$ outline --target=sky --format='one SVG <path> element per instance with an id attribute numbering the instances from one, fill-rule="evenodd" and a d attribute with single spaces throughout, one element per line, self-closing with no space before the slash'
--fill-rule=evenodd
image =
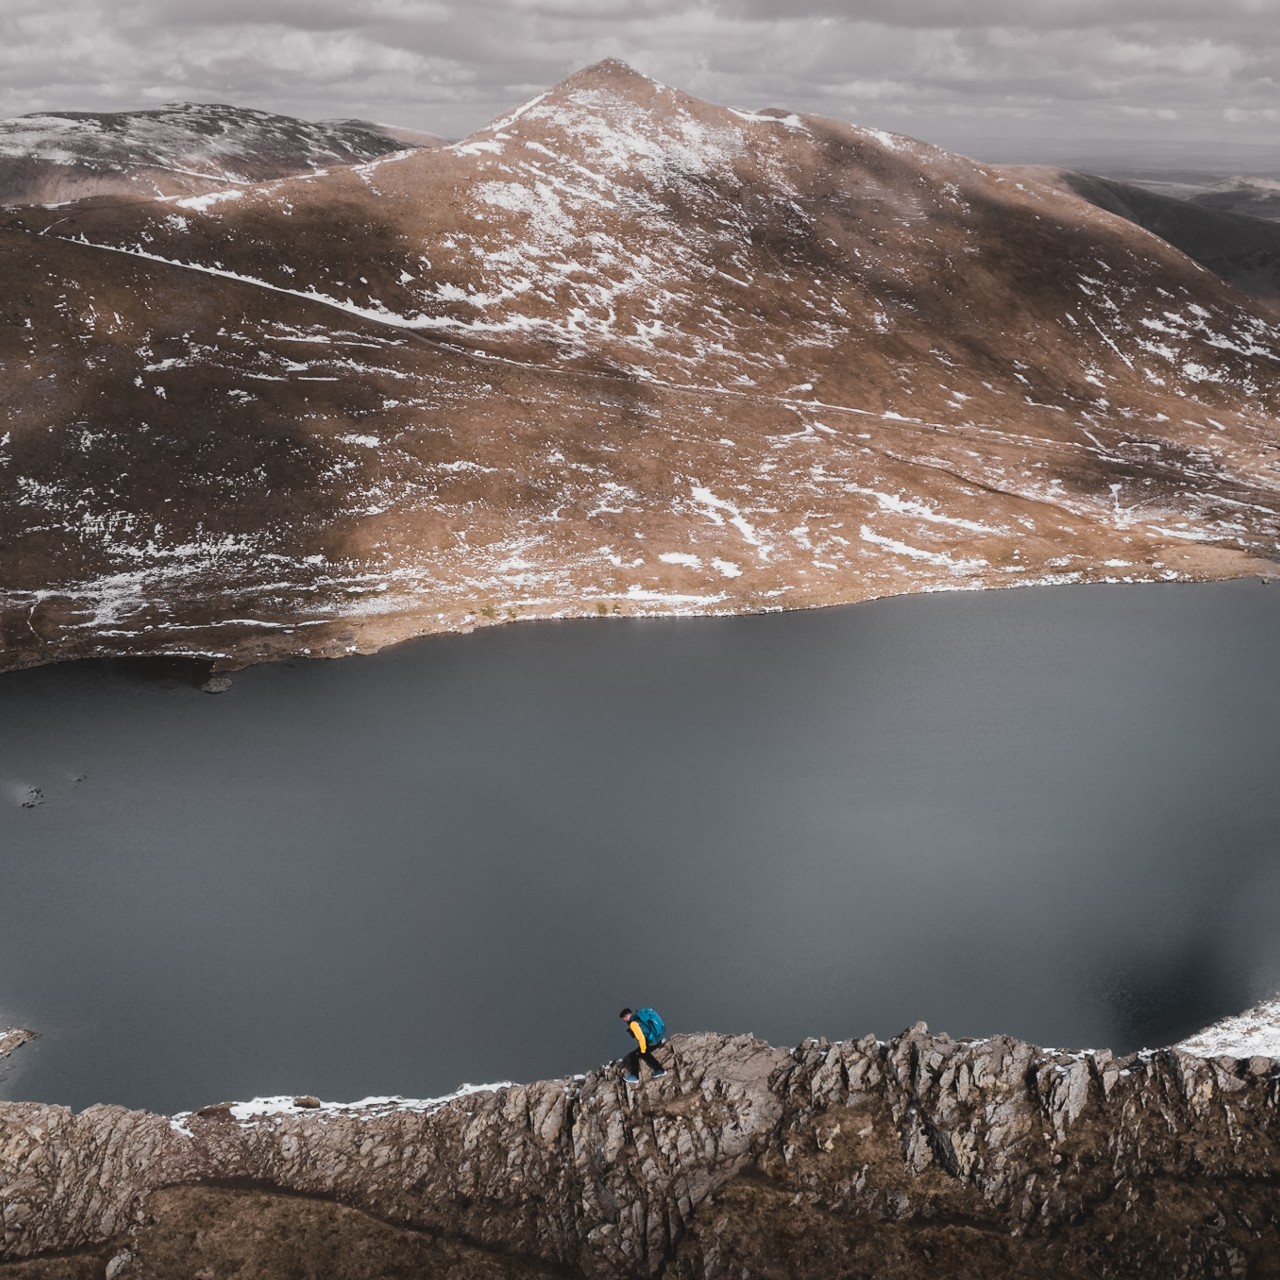
<path id="1" fill-rule="evenodd" d="M 644 73 L 713 102 L 747 108 L 784 107 L 905 133 L 989 160 L 1067 162 L 1073 150 L 1116 148 L 1166 162 L 1271 146 L 1280 122 L 1280 0 L 669 0 L 198 0 L 0 0 L 0 118 L 44 110 L 135 110 L 172 101 L 220 101 L 314 119 L 355 117 L 460 137 L 577 69 L 607 56 L 619 56 Z"/>

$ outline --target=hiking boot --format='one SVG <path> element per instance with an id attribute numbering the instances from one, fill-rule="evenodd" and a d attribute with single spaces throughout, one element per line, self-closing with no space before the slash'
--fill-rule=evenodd
<path id="1" fill-rule="evenodd" d="M 624 1072 L 623 1077 L 624 1081 L 630 1084 L 635 1084 L 639 1083 L 639 1077 L 629 1072 Z"/>
<path id="2" fill-rule="evenodd" d="M 655 1079 L 659 1079 L 667 1074 L 666 1069 L 658 1069 L 653 1071 L 651 1076 Z"/>

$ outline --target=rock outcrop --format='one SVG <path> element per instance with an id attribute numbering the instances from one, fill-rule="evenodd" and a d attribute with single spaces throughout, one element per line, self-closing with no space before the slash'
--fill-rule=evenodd
<path id="1" fill-rule="evenodd" d="M 792 1050 L 748 1038 L 705 1034 L 674 1038 L 675 1070 L 628 1093 L 615 1066 L 569 1080 L 471 1090 L 431 1104 L 389 1100 L 318 1108 L 308 1099 L 214 1106 L 174 1119 L 105 1106 L 79 1113 L 31 1103 L 0 1106 L 1 1276 L 179 1277 L 224 1275 L 701 1277 L 836 1276 L 1280 1276 L 1280 1065 L 1270 1057 L 1204 1059 L 1172 1048 L 1118 1059 L 1108 1052 L 1058 1053 L 1011 1039 L 955 1040 L 919 1025 L 890 1041 L 807 1042 Z"/>

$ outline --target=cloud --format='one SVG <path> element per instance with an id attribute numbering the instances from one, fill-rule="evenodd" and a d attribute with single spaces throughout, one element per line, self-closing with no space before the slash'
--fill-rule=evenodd
<path id="1" fill-rule="evenodd" d="M 854 13 L 847 0 L 789 0 L 787 11 L 790 16 L 827 17 L 850 21 L 870 21 L 894 27 L 927 29 L 1009 27 L 1047 31 L 1113 27 L 1120 23 L 1153 22 L 1168 26 L 1187 23 L 1219 27 L 1233 19 L 1256 26 L 1274 19 L 1274 0 L 1220 0 L 1210 11 L 1201 0 L 1039 0 L 1031 5 L 1025 0 L 970 0 L 960 5 L 951 0 L 859 0 Z M 768 20 L 778 15 L 776 0 L 712 0 L 714 9 L 724 14 Z"/>
<path id="2" fill-rule="evenodd" d="M 65 109 L 132 109 L 171 99 L 222 100 L 310 117 L 362 116 L 460 136 L 587 63 L 613 55 L 691 93 L 740 106 L 783 106 L 908 132 L 963 149 L 978 149 L 985 139 L 1028 150 L 1051 136 L 1270 140 L 1275 109 L 1280 41 L 1274 0 L 1220 0 L 1210 9 L 1200 0 L 1022 0 L 794 0 L 651 0 L 364 0 L 226 0 L 215 7 L 195 0 L 69 0 L 53 9 L 36 0 L 5 0 L 0 15 L 0 114 Z"/>

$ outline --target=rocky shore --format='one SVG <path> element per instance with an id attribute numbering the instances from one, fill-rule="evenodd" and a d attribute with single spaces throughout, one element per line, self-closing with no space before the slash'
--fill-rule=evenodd
<path id="1" fill-rule="evenodd" d="M 1106 1051 L 1062 1052 L 1004 1037 L 960 1041 L 918 1025 L 891 1040 L 808 1041 L 788 1050 L 747 1037 L 705 1033 L 674 1038 L 675 1071 L 629 1092 L 615 1065 L 572 1079 L 476 1088 L 426 1103 L 386 1098 L 339 1106 L 305 1098 L 218 1105 L 173 1118 L 98 1105 L 78 1114 L 40 1104 L 0 1104 L 0 1276 L 169 1280 L 181 1276 L 476 1276 L 672 1277 L 873 1276 L 1131 1277 L 1280 1276 L 1280 1061 L 1268 1055 L 1203 1057 L 1176 1047 L 1119 1058 Z"/>

